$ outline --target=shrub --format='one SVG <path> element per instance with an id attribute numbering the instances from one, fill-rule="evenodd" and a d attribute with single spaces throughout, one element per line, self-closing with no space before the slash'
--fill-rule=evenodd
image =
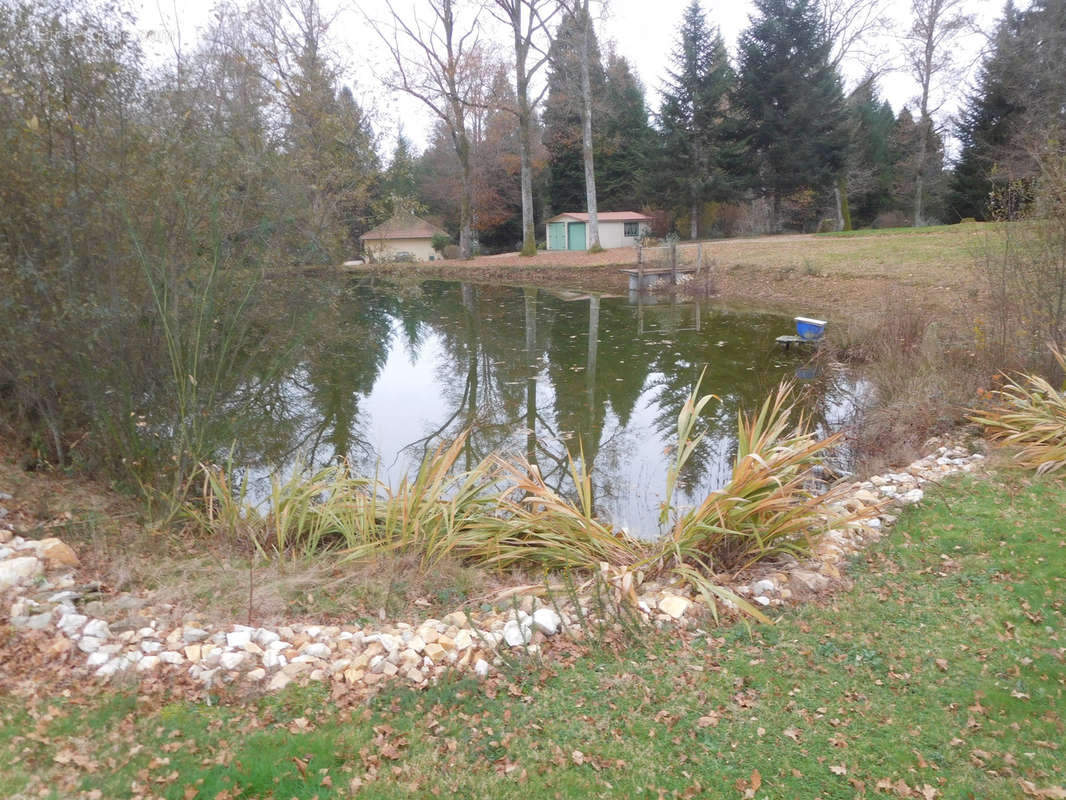
<path id="1" fill-rule="evenodd" d="M 1039 375 L 1026 374 L 1007 382 L 1003 389 L 990 393 L 993 399 L 991 408 L 973 411 L 970 419 L 983 426 L 991 438 L 1007 445 L 1021 447 L 1013 458 L 1024 467 L 1034 469 L 1039 473 L 1054 472 L 1066 467 L 1066 396 Z M 1066 355 L 1052 344 L 1051 351 L 1061 370 L 1066 374 Z"/>
<path id="2" fill-rule="evenodd" d="M 451 260 L 458 259 L 461 255 L 461 251 L 458 245 L 453 244 L 449 244 L 444 247 L 442 254 L 444 259 Z"/>
<path id="3" fill-rule="evenodd" d="M 431 241 L 431 247 L 438 253 L 442 253 L 446 247 L 452 243 L 452 238 L 447 234 L 443 233 L 433 234 Z"/>

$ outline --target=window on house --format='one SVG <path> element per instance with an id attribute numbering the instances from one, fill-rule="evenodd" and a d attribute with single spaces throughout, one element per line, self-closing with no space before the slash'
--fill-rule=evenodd
<path id="1" fill-rule="evenodd" d="M 639 224 L 636 222 L 624 222 L 624 236 L 634 238 L 639 236 Z"/>

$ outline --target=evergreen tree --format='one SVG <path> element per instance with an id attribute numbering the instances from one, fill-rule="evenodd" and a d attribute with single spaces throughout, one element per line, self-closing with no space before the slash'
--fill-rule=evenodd
<path id="1" fill-rule="evenodd" d="M 730 114 L 729 95 L 736 81 L 720 33 L 708 26 L 698 0 L 692 0 L 683 13 L 679 40 L 673 55 L 659 115 L 661 142 L 659 173 L 660 189 L 667 200 L 684 206 L 690 215 L 690 236 L 697 239 L 700 210 L 704 202 L 728 200 L 736 190 L 739 149 L 735 140 L 736 127 Z"/>
<path id="2" fill-rule="evenodd" d="M 1022 140 L 1037 131 L 1062 124 L 1066 113 L 1066 84 L 1063 80 L 1061 61 L 1066 42 L 1066 1 L 1048 0 L 1035 3 L 1025 11 L 1017 11 L 1011 3 L 1007 4 L 988 58 L 982 67 L 977 86 L 960 118 L 957 133 L 962 143 L 962 152 L 953 174 L 948 201 L 951 218 L 987 218 L 989 199 L 999 183 L 1010 180 L 1025 180 L 1036 172 Z"/>
<path id="3" fill-rule="evenodd" d="M 849 96 L 846 104 L 849 122 L 849 146 L 845 182 L 848 192 L 848 200 L 854 227 L 870 226 L 879 214 L 892 208 L 895 163 L 898 159 L 894 144 L 895 117 L 889 104 L 879 98 L 875 80 L 869 76 Z"/>
<path id="4" fill-rule="evenodd" d="M 385 173 L 382 187 L 390 215 L 400 211 L 407 211 L 418 214 L 425 210 L 418 201 L 418 183 L 416 175 L 417 158 L 413 151 L 411 142 L 401 130 L 398 135 L 390 164 Z"/>
<path id="5" fill-rule="evenodd" d="M 831 61 L 831 43 L 825 33 L 817 4 L 811 0 L 755 0 L 757 15 L 739 42 L 740 74 L 735 102 L 747 118 L 750 148 L 761 192 L 773 202 L 773 226 L 777 227 L 781 200 L 804 190 L 819 193 L 829 190 L 844 168 L 848 135 L 840 77 Z"/>
<path id="6" fill-rule="evenodd" d="M 550 205 L 554 213 L 584 209 L 586 204 L 582 143 L 582 101 L 579 56 L 579 39 L 583 34 L 582 28 L 570 16 L 559 28 L 551 49 L 550 69 L 547 76 L 548 90 L 543 112 L 544 144 L 548 154 Z M 589 56 L 590 85 L 593 97 L 599 100 L 593 110 L 593 138 L 596 143 L 601 126 L 601 117 L 605 107 L 602 101 L 606 81 L 599 48 L 594 32 L 590 31 Z"/>
<path id="7" fill-rule="evenodd" d="M 649 123 L 644 88 L 632 71 L 626 59 L 610 52 L 607 59 L 603 110 L 598 117 L 601 134 L 596 160 L 596 179 L 600 205 L 605 210 L 635 210 L 646 202 L 649 166 L 655 150 L 655 134 Z"/>

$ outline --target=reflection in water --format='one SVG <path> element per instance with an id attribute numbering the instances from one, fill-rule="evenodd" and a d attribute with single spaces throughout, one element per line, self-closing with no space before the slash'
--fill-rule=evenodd
<path id="1" fill-rule="evenodd" d="M 273 433 L 258 442 L 245 442 L 240 457 L 261 481 L 272 464 L 320 464 L 346 457 L 358 471 L 394 481 L 443 442 L 471 429 L 462 463 L 469 468 L 494 451 L 525 459 L 538 466 L 548 485 L 567 492 L 568 456 L 583 459 L 592 475 L 598 514 L 638 535 L 653 537 L 679 411 L 704 371 L 702 390 L 719 396 L 703 415 L 705 436 L 681 477 L 686 501 L 694 503 L 727 480 L 736 450 L 735 431 L 737 410 L 755 408 L 781 380 L 799 375 L 803 362 L 775 347 L 774 338 L 791 324 L 782 316 L 722 310 L 709 304 L 663 302 L 568 294 L 564 298 L 542 290 L 440 282 L 387 288 L 357 281 L 298 290 L 316 304 L 309 333 L 292 353 L 292 366 L 280 380 L 273 409 L 262 425 Z M 816 423 L 826 429 L 839 424 L 850 412 L 856 387 L 839 374 L 811 372 L 813 390 L 805 402 Z"/>

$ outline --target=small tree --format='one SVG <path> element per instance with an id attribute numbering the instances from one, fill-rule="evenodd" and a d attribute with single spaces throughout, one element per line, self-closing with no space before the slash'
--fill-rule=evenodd
<path id="1" fill-rule="evenodd" d="M 452 243 L 451 237 L 445 233 L 437 233 L 432 236 L 431 243 L 432 248 L 440 255 L 446 247 Z"/>

